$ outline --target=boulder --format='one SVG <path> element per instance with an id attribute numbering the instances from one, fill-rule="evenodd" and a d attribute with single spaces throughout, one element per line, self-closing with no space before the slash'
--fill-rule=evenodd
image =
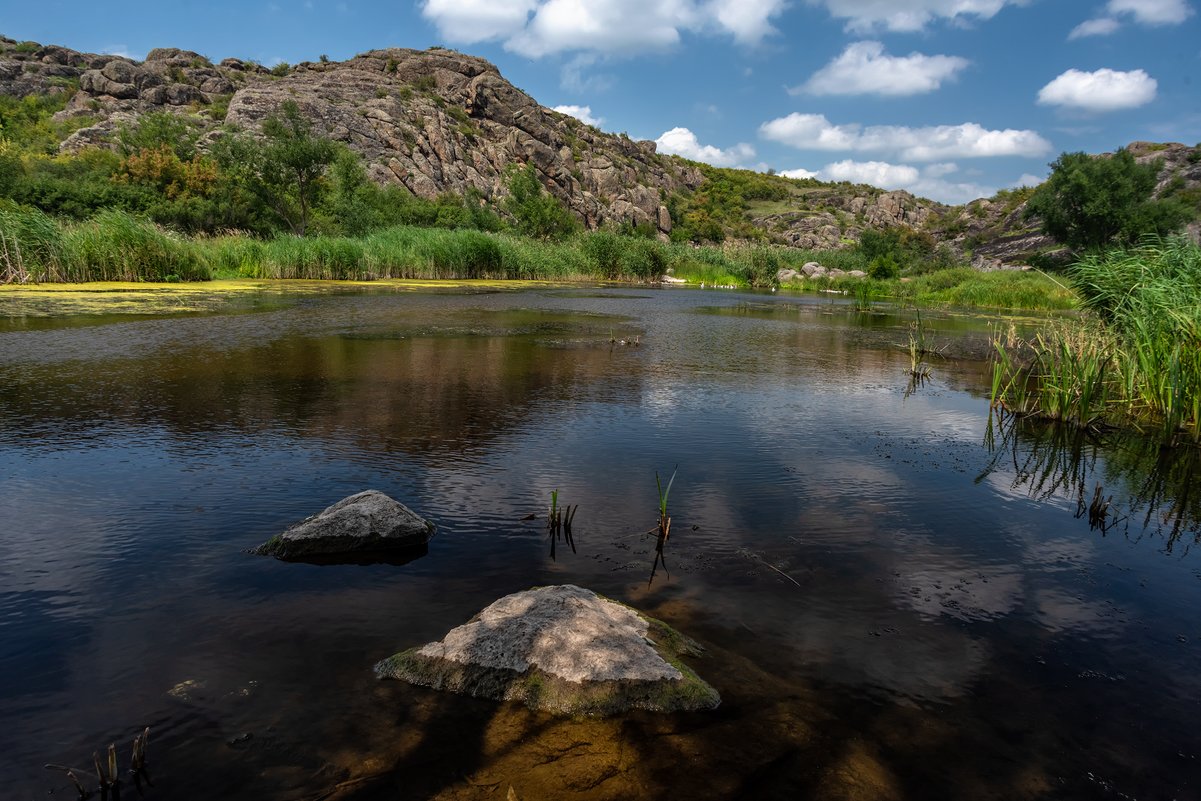
<path id="1" fill-rule="evenodd" d="M 777 271 L 776 279 L 777 283 L 785 283 L 797 279 L 800 275 L 796 270 L 788 268 L 782 268 Z"/>
<path id="2" fill-rule="evenodd" d="M 339 501 L 318 514 L 296 524 L 252 551 L 260 555 L 269 555 L 286 560 L 305 560 L 358 555 L 380 555 L 396 553 L 409 553 L 423 550 L 434 533 L 435 526 L 385 494 L 374 490 L 367 490 Z"/>
<path id="3" fill-rule="evenodd" d="M 665 624 L 574 584 L 534 588 L 501 598 L 437 642 L 403 651 L 376 664 L 377 677 L 402 679 L 413 684 L 480 697 L 525 702 L 529 707 L 563 714 L 614 714 L 633 708 L 661 711 L 712 709 L 720 704 L 720 695 L 678 659 L 682 655 L 700 655 L 700 646 Z"/>
<path id="4" fill-rule="evenodd" d="M 801 271 L 805 276 L 811 278 L 824 276 L 827 272 L 827 269 L 819 263 L 815 262 L 808 262 L 802 266 Z"/>

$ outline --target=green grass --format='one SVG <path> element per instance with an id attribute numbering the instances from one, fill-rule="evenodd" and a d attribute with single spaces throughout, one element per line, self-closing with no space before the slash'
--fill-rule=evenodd
<path id="1" fill-rule="evenodd" d="M 812 260 L 833 269 L 862 270 L 864 257 L 856 251 L 812 251 L 757 244 L 699 247 L 620 235 L 606 231 L 582 233 L 562 241 L 545 241 L 513 234 L 475 230 L 401 226 L 383 229 L 361 237 L 280 235 L 267 240 L 239 233 L 189 238 L 176 235 L 144 219 L 124 212 L 107 211 L 81 223 L 63 222 L 28 207 L 0 204 L 0 282 L 50 282 L 204 280 L 210 277 L 319 280 L 438 279 L 652 281 L 667 273 L 695 285 L 769 288 L 776 285 L 776 274 L 783 268 L 799 269 Z M 933 272 L 907 281 L 872 281 L 849 277 L 803 280 L 787 286 L 796 290 L 835 289 L 859 296 L 864 305 L 872 299 L 927 306 L 948 305 L 984 308 L 1066 309 L 1077 303 L 1073 292 L 1038 272 L 979 273 L 966 268 Z"/>
<path id="2" fill-rule="evenodd" d="M 1169 445 L 1184 440 L 1201 443 L 1201 249 L 1181 237 L 1167 240 L 1147 240 L 1138 247 L 1085 256 L 1068 273 L 1088 312 L 1082 320 L 1055 325 L 1028 342 L 996 343 L 999 359 L 994 371 L 993 403 L 1018 413 L 1065 421 L 1083 427 L 1114 426 L 1132 428 L 1152 434 Z"/>
<path id="3" fill-rule="evenodd" d="M 906 282 L 917 303 L 923 305 L 944 305 L 974 308 L 996 308 L 1042 310 L 1068 310 L 1077 306 L 1077 297 L 1069 287 L 1039 271 L 1011 271 L 981 272 L 967 268 L 953 268 L 923 275 Z"/>

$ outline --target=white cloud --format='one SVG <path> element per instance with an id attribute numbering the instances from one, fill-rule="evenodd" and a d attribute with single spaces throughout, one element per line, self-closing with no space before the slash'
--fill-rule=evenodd
<path id="1" fill-rule="evenodd" d="M 894 153 L 904 161 L 936 161 L 942 159 L 1005 156 L 1043 156 L 1051 150 L 1051 144 L 1033 130 L 988 130 L 975 123 L 926 127 L 838 125 L 831 124 L 824 115 L 794 113 L 769 121 L 760 126 L 760 136 L 800 149 L 863 152 Z"/>
<path id="2" fill-rule="evenodd" d="M 1024 5 L 1027 0 L 806 0 L 811 5 L 824 6 L 834 18 L 846 20 L 846 29 L 860 33 L 881 30 L 900 32 L 914 32 L 921 31 L 934 21 L 944 20 L 956 23 L 990 19 L 1008 5 Z"/>
<path id="3" fill-rule="evenodd" d="M 721 167 L 729 167 L 744 163 L 755 157 L 755 150 L 750 144 L 740 143 L 724 150 L 710 145 L 702 145 L 692 131 L 683 127 L 676 127 L 664 133 L 655 140 L 659 151 L 664 153 L 678 155 L 691 160 L 698 161 Z"/>
<path id="4" fill-rule="evenodd" d="M 713 32 L 732 37 L 738 43 L 752 46 L 776 31 L 770 21 L 783 11 L 787 0 L 423 0 L 421 12 L 448 42 L 470 44 L 485 41 L 501 41 L 506 49 L 535 58 L 562 52 L 584 51 L 614 55 L 669 49 L 678 43 L 684 32 L 700 33 Z"/>
<path id="5" fill-rule="evenodd" d="M 792 178 L 816 178 L 826 181 L 846 181 L 859 184 L 866 184 L 889 190 L 903 189 L 918 195 L 949 204 L 965 203 L 973 199 L 995 195 L 995 188 L 970 182 L 956 182 L 946 178 L 959 170 L 956 164 L 950 163 L 931 164 L 921 168 L 910 165 L 876 161 L 859 162 L 851 159 L 831 163 L 816 171 L 798 169 L 782 171 L 781 175 Z"/>
<path id="6" fill-rule="evenodd" d="M 917 183 L 921 174 L 917 168 L 907 165 L 900 165 L 876 161 L 860 162 L 845 160 L 826 165 L 820 172 L 824 180 L 863 183 L 890 189 L 901 188 Z"/>
<path id="7" fill-rule="evenodd" d="M 525 25 L 531 12 L 538 6 L 537 0 L 425 0 L 421 8 L 422 15 L 434 23 L 442 35 L 450 41 L 467 44 L 496 39 L 502 39 L 520 32 Z"/>
<path id="8" fill-rule="evenodd" d="M 876 41 L 862 41 L 849 44 L 843 52 L 811 77 L 803 86 L 790 90 L 794 95 L 803 92 L 818 95 L 847 95 L 870 94 L 905 96 L 937 91 L 943 81 L 954 78 L 957 73 L 968 66 L 969 60 L 960 57 L 940 55 L 930 56 L 915 52 L 907 56 L 892 56 L 885 53 L 883 44 Z"/>
<path id="9" fill-rule="evenodd" d="M 820 171 L 812 171 L 801 168 L 781 171 L 777 174 L 787 178 L 800 179 L 812 179 L 820 177 Z"/>
<path id="10" fill-rule="evenodd" d="M 776 31 L 769 20 L 781 13 L 786 5 L 786 0 L 710 0 L 705 11 L 715 19 L 719 28 L 732 34 L 736 41 L 742 44 L 755 44 Z"/>
<path id="11" fill-rule="evenodd" d="M 1054 105 L 1094 112 L 1103 112 L 1135 108 L 1151 102 L 1156 96 L 1157 82 L 1141 69 L 1125 72 L 1102 68 L 1091 73 L 1073 69 L 1064 72 L 1041 89 L 1038 95 L 1038 103 L 1044 105 Z"/>
<path id="12" fill-rule="evenodd" d="M 1085 21 L 1076 26 L 1069 34 L 1068 41 L 1086 37 L 1111 35 L 1120 28 L 1120 24 L 1116 19 L 1105 17 Z"/>
<path id="13" fill-rule="evenodd" d="M 592 111 L 590 106 L 570 105 L 553 106 L 553 110 L 563 114 L 571 116 L 588 125 L 598 127 L 604 122 L 603 118 L 593 116 Z"/>
<path id="14" fill-rule="evenodd" d="M 1122 25 L 1117 17 L 1130 18 L 1138 24 L 1154 26 L 1180 24 L 1195 12 L 1185 0 L 1110 0 L 1105 7 L 1105 16 L 1085 21 L 1075 27 L 1069 35 L 1068 40 L 1097 35 L 1109 35 L 1117 31 Z"/>
<path id="15" fill-rule="evenodd" d="M 1023 173 L 1013 185 L 1014 188 L 1025 187 L 1035 187 L 1045 182 L 1046 178 L 1027 173 Z"/>
<path id="16" fill-rule="evenodd" d="M 1106 8 L 1111 15 L 1130 14 L 1138 23 L 1150 25 L 1180 24 L 1194 12 L 1185 0 L 1110 0 Z"/>

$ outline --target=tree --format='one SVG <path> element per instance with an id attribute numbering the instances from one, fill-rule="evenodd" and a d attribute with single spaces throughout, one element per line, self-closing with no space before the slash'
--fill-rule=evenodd
<path id="1" fill-rule="evenodd" d="M 504 209 L 513 217 L 517 227 L 523 234 L 543 239 L 561 239 L 579 230 L 580 223 L 559 200 L 546 192 L 539 180 L 533 163 L 510 173 L 508 181 L 509 196 L 505 200 Z"/>
<path id="2" fill-rule="evenodd" d="M 1112 245 L 1131 245 L 1145 234 L 1169 234 L 1188 218 L 1188 210 L 1176 200 L 1152 200 L 1159 168 L 1156 164 L 1140 164 L 1123 148 L 1111 157 L 1096 157 L 1080 152 L 1062 154 L 1051 166 L 1051 177 L 1035 190 L 1026 207 L 1025 217 L 1040 217 L 1044 232 L 1076 251 L 1096 250 Z"/>
<path id="3" fill-rule="evenodd" d="M 311 211 L 318 202 L 325 187 L 323 179 L 327 170 L 339 155 L 339 147 L 331 140 L 314 134 L 310 122 L 302 116 L 296 103 L 289 100 L 282 104 L 279 113 L 266 118 L 262 126 L 263 140 L 256 140 L 247 135 L 232 135 L 221 138 L 213 152 L 223 168 L 237 175 L 272 214 L 297 235 L 304 236 L 307 230 Z"/>

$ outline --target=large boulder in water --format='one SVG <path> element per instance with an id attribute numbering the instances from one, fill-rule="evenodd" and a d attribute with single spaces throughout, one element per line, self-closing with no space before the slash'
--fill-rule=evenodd
<path id="1" fill-rule="evenodd" d="M 374 490 L 368 490 L 341 500 L 320 513 L 299 522 L 252 551 L 257 554 L 274 556 L 287 560 L 322 560 L 359 555 L 384 556 L 392 554 L 406 554 L 423 550 L 434 533 L 435 526 L 389 496 Z"/>
<path id="2" fill-rule="evenodd" d="M 701 647 L 664 623 L 575 585 L 533 588 L 501 598 L 437 642 L 406 650 L 376 664 L 376 676 L 481 697 L 525 702 L 531 708 L 569 714 L 612 714 L 635 708 L 662 711 L 713 709 L 721 702 L 718 693 L 679 660 L 682 655 L 699 656 Z"/>

